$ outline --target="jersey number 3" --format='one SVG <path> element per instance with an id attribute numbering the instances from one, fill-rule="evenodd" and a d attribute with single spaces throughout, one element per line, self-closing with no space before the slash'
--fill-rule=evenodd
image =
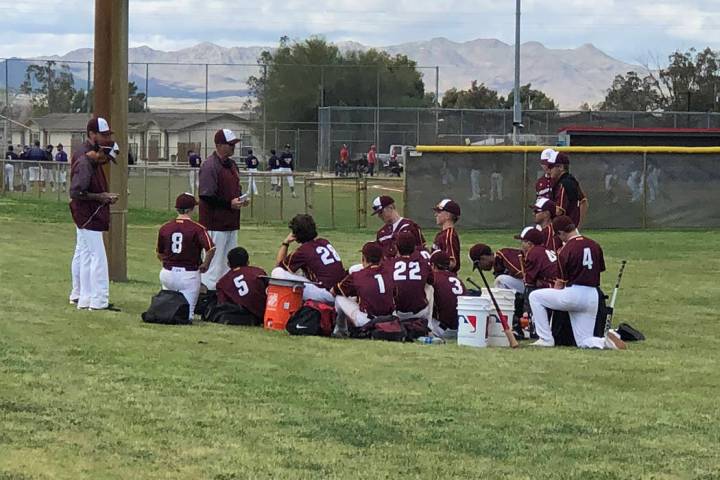
<path id="1" fill-rule="evenodd" d="M 584 248 L 583 253 L 583 258 L 582 265 L 588 269 L 588 270 L 592 270 L 593 266 L 593 261 L 590 248 Z"/>

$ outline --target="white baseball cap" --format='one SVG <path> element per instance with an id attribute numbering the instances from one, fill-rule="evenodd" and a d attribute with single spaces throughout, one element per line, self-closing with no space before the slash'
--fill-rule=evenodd
<path id="1" fill-rule="evenodd" d="M 542 162 L 550 162 L 552 163 L 557 155 L 558 152 L 551 148 L 548 148 L 543 150 L 540 156 L 541 163 Z"/>

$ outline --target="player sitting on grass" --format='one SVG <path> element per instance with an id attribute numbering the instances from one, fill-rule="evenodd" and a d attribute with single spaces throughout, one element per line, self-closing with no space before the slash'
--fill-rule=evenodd
<path id="1" fill-rule="evenodd" d="M 603 250 L 596 242 L 579 234 L 575 225 L 571 218 L 563 215 L 553 221 L 554 227 L 564 244 L 559 253 L 558 259 L 561 277 L 556 280 L 554 288 L 546 288 L 533 291 L 528 297 L 534 317 L 534 321 L 539 340 L 532 345 L 542 347 L 551 347 L 555 345 L 546 309 L 565 311 L 569 313 L 574 338 L 578 348 L 625 349 L 625 343 L 612 331 L 603 338 L 594 336 L 599 300 L 600 273 L 605 270 Z"/>
<path id="2" fill-rule="evenodd" d="M 556 234 L 552 225 L 552 221 L 555 217 L 556 211 L 556 205 L 553 201 L 546 198 L 538 198 L 534 205 L 529 208 L 533 208 L 535 222 L 541 229 L 543 236 L 543 245 L 549 250 L 556 252 L 561 248 L 562 242 Z"/>
<path id="3" fill-rule="evenodd" d="M 457 315 L 457 297 L 466 294 L 466 288 L 460 279 L 450 269 L 450 259 L 446 253 L 441 251 L 435 251 L 431 257 L 434 290 L 433 315 L 429 325 L 432 335 L 448 339 L 457 337 L 458 320 Z"/>
<path id="4" fill-rule="evenodd" d="M 460 269 L 460 241 L 455 226 L 459 219 L 461 211 L 459 206 L 455 201 L 448 199 L 444 199 L 434 208 L 436 223 L 441 226 L 441 230 L 436 236 L 432 248 L 433 251 L 442 251 L 447 254 L 450 260 L 450 271 L 457 273 Z"/>
<path id="5" fill-rule="evenodd" d="M 291 233 L 286 237 L 278 251 L 276 259 L 278 265 L 272 272 L 272 277 L 282 279 L 316 283 L 306 283 L 303 293 L 304 300 L 312 300 L 330 304 L 334 303 L 335 299 L 330 290 L 347 275 L 345 269 L 338 253 L 328 240 L 318 237 L 316 225 L 312 216 L 304 214 L 298 214 L 290 221 L 289 226 Z M 289 245 L 295 241 L 301 245 L 289 255 L 288 253 Z M 303 271 L 302 275 L 297 272 Z"/>
<path id="6" fill-rule="evenodd" d="M 334 336 L 348 336 L 348 319 L 356 329 L 365 326 L 375 317 L 383 317 L 392 315 L 395 310 L 394 294 L 395 288 L 392 270 L 382 267 L 383 251 L 379 244 L 375 242 L 369 242 L 362 247 L 362 263 L 363 269 L 348 275 L 331 290 L 336 295 L 335 306 L 338 314 Z"/>
<path id="7" fill-rule="evenodd" d="M 217 294 L 218 304 L 233 304 L 244 308 L 255 317 L 258 325 L 262 324 L 264 316 L 266 301 L 266 282 L 262 277 L 267 275 L 263 269 L 249 265 L 249 255 L 245 248 L 241 247 L 232 248 L 227 256 L 229 271 L 217 282 Z"/>
<path id="8" fill-rule="evenodd" d="M 207 271 L 215 252 L 215 247 L 205 227 L 193 221 L 191 217 L 197 203 L 195 197 L 188 193 L 182 193 L 176 199 L 175 206 L 178 214 L 177 218 L 167 223 L 160 228 L 157 244 L 157 257 L 161 260 L 163 267 L 160 273 L 160 279 L 163 289 L 180 292 L 186 299 L 189 305 L 189 315 L 191 321 L 201 286 L 201 274 Z M 202 259 L 203 250 L 206 258 Z"/>
<path id="9" fill-rule="evenodd" d="M 400 320 L 419 319 L 429 320 L 432 314 L 433 292 L 432 284 L 433 280 L 431 268 L 427 260 L 418 252 L 415 236 L 410 232 L 401 232 L 397 237 L 396 245 L 399 255 L 393 259 L 385 259 L 385 266 L 393 272 L 393 279 L 395 283 L 395 298 L 396 310 L 395 314 Z"/>

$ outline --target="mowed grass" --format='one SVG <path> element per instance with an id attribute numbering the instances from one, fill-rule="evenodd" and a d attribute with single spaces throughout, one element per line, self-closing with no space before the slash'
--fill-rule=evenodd
<path id="1" fill-rule="evenodd" d="M 139 319 L 159 285 L 153 249 L 157 227 L 166 215 L 131 210 L 128 254 L 130 282 L 111 285 L 111 300 L 122 308 L 123 313 L 81 312 L 68 305 L 69 267 L 75 235 L 64 206 L 0 199 L 0 442 L 0 479 L 86 479 L 405 478 L 567 478 L 590 479 L 639 478 L 718 478 L 720 433 L 717 315 L 720 234 L 714 231 L 620 232 L 586 232 L 604 246 L 609 272 L 604 275 L 605 290 L 610 292 L 620 259 L 628 260 L 616 317 L 637 327 L 649 338 L 624 352 L 566 349 L 486 349 L 292 337 L 276 332 L 199 323 L 190 327 L 145 326 Z M 243 227 L 239 242 L 250 250 L 252 262 L 269 270 L 286 229 L 278 227 Z M 332 241 L 348 265 L 357 261 L 359 245 L 372 236 L 372 231 L 326 230 L 321 233 Z M 480 239 L 496 248 L 515 244 L 510 232 L 462 232 L 463 251 Z M 471 274 L 464 264 L 463 278 Z"/>

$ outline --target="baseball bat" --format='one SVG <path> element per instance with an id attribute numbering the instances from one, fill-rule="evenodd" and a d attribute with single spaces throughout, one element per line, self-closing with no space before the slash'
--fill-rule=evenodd
<path id="1" fill-rule="evenodd" d="M 469 277 L 467 277 L 466 280 L 468 282 L 473 286 L 479 291 L 482 293 L 482 288 L 475 282 Z"/>
<path id="2" fill-rule="evenodd" d="M 502 325 L 503 330 L 509 342 L 511 348 L 518 348 L 519 344 L 516 339 L 509 326 L 507 320 L 503 314 L 498 304 L 484 275 L 482 270 L 479 270 L 484 283 L 495 308 Z"/>
<path id="3" fill-rule="evenodd" d="M 619 288 L 624 271 L 627 262 L 626 260 L 622 260 L 618 275 L 618 277 L 615 285 L 606 317 L 604 332 L 605 337 L 607 335 L 612 326 L 612 317 L 613 319 L 615 305 Z"/>

